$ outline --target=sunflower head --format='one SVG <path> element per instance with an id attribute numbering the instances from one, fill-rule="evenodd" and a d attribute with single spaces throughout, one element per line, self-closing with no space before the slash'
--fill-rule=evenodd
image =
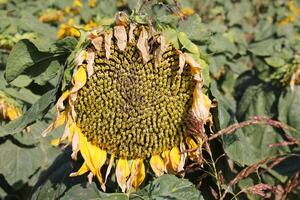
<path id="1" fill-rule="evenodd" d="M 76 176 L 89 172 L 88 178 L 91 182 L 93 176 L 97 177 L 103 190 L 105 190 L 105 183 L 113 165 L 115 165 L 117 181 L 123 192 L 136 188 L 142 183 L 146 175 L 145 161 L 149 163 L 155 175 L 159 176 L 167 172 L 176 173 L 183 171 L 183 167 L 187 156 L 184 149 L 199 146 L 197 138 L 188 137 L 188 113 L 192 113 L 195 118 L 205 124 L 211 121 L 211 115 L 209 111 L 212 102 L 202 91 L 202 68 L 189 54 L 175 48 L 173 44 L 169 43 L 162 32 L 155 32 L 153 26 L 131 22 L 125 13 L 118 13 L 113 27 L 104 31 L 98 30 L 88 33 L 88 45 L 80 51 L 75 61 L 75 66 L 73 70 L 73 76 L 68 89 L 63 92 L 56 105 L 57 113 L 57 118 L 49 127 L 44 134 L 65 123 L 65 131 L 59 142 L 66 141 L 72 145 L 73 152 L 72 158 L 76 160 L 78 151 L 82 155 L 84 162 L 81 168 L 70 176 Z M 105 176 L 101 173 L 101 169 L 106 163 L 108 166 Z M 195 152 L 190 156 L 195 157 Z"/>

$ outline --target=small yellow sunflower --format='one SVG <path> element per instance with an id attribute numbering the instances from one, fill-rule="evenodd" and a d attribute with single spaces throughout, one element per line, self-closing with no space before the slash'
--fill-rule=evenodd
<path id="1" fill-rule="evenodd" d="M 156 176 L 160 176 L 165 173 L 182 173 L 187 155 L 193 160 L 197 158 L 197 151 L 186 153 L 186 148 L 197 148 L 201 143 L 200 139 L 189 135 L 188 117 L 192 112 L 192 116 L 204 124 L 211 121 L 211 115 L 209 111 L 211 106 L 211 101 L 202 91 L 202 84 L 201 66 L 188 54 L 176 49 L 172 43 L 167 43 L 163 33 L 156 33 L 152 27 L 132 22 L 122 13 L 118 13 L 116 19 L 115 25 L 112 29 L 92 32 L 88 34 L 89 45 L 81 51 L 76 59 L 71 83 L 69 89 L 65 90 L 56 103 L 57 117 L 43 133 L 45 135 L 55 128 L 65 124 L 65 130 L 62 136 L 55 142 L 58 144 L 64 141 L 72 145 L 72 158 L 76 161 L 78 152 L 82 155 L 84 162 L 80 169 L 69 176 L 78 176 L 89 172 L 88 177 L 89 182 L 95 176 L 99 181 L 103 190 L 105 190 L 105 184 L 113 165 L 116 165 L 116 179 L 122 191 L 127 192 L 140 186 L 146 177 L 146 168 L 143 162 L 148 162 Z M 100 172 L 104 165 L 108 165 L 105 175 Z"/>
<path id="2" fill-rule="evenodd" d="M 0 119 L 7 120 L 9 121 L 14 120 L 21 116 L 22 112 L 18 104 L 12 99 L 7 96 L 4 92 L 0 91 Z"/>
<path id="3" fill-rule="evenodd" d="M 291 14 L 279 21 L 279 25 L 281 26 L 285 26 L 285 25 L 293 23 L 297 18 L 300 13 L 300 7 L 297 7 L 293 1 L 289 1 L 288 4 L 288 8 L 291 13 Z"/>
<path id="4" fill-rule="evenodd" d="M 74 27 L 74 18 L 73 20 L 72 18 L 68 20 L 67 24 L 61 24 L 59 28 L 59 31 L 57 33 L 57 38 L 62 39 L 68 36 L 79 37 L 80 35 L 80 33 L 78 29 Z"/>

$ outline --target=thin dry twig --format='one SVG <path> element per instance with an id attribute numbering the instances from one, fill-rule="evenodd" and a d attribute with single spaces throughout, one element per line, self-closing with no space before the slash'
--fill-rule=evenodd
<path id="1" fill-rule="evenodd" d="M 270 119 L 270 118 L 265 117 L 261 116 L 254 116 L 250 118 L 250 120 L 239 123 L 234 124 L 227 127 L 210 136 L 208 139 L 210 141 L 219 137 L 223 135 L 227 135 L 233 133 L 237 130 L 244 127 L 252 125 L 256 125 L 261 124 L 269 125 L 274 127 L 288 130 L 296 132 L 299 132 L 294 128 L 289 126 L 279 121 Z"/>

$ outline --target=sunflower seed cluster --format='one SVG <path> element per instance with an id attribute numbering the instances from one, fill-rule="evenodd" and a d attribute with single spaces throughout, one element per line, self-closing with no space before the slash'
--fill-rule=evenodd
<path id="1" fill-rule="evenodd" d="M 179 57 L 176 52 L 175 48 L 169 45 L 163 54 L 160 64 L 155 66 L 155 49 L 150 50 L 150 60 L 144 64 L 140 53 L 136 46 L 136 43 L 128 44 L 124 51 L 119 50 L 113 38 L 111 48 L 111 56 L 106 60 L 104 48 L 96 53 L 94 64 L 94 74 L 88 79 L 87 83 L 79 92 L 75 104 L 75 108 L 77 119 L 77 123 L 86 137 L 95 145 L 102 149 L 115 154 L 116 156 L 129 159 L 142 158 L 147 158 L 154 154 L 160 153 L 175 146 L 179 146 L 179 143 L 186 129 L 186 118 L 188 110 L 191 106 L 192 94 L 194 87 L 193 78 L 188 67 L 186 65 L 182 73 L 179 72 Z"/>

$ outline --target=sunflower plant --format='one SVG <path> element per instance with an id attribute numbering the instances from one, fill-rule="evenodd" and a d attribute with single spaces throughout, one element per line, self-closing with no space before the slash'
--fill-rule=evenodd
<path id="1" fill-rule="evenodd" d="M 297 107 L 299 103 L 299 55 L 297 30 L 298 4 L 294 1 L 200 1 L 136 1 L 128 0 L 86 1 L 74 0 L 43 3 L 37 1 L 14 4 L 18 0 L 3 3 L 8 15 L 15 13 L 9 20 L 32 20 L 35 24 L 32 30 L 37 36 L 20 39 L 9 51 L 5 69 L 0 68 L 0 121 L 0 198 L 39 199 L 234 199 L 247 199 L 268 198 L 287 199 L 298 195 L 299 179 L 298 169 L 299 135 L 299 117 Z M 32 15 L 10 11 L 11 7 L 29 9 L 36 6 Z"/>

